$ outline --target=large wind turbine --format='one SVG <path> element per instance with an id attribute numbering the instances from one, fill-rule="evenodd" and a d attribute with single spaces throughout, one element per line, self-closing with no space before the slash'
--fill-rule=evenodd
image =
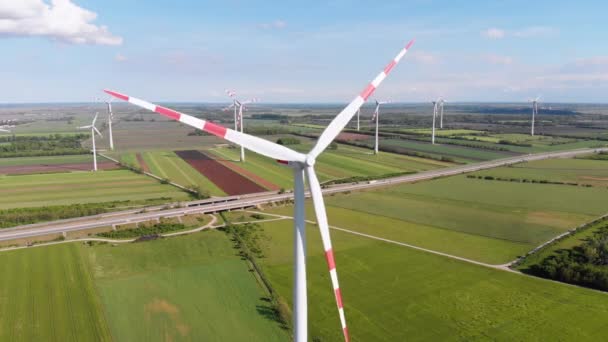
<path id="1" fill-rule="evenodd" d="M 403 57 L 414 42 L 410 41 L 399 53 L 350 104 L 343 109 L 326 128 L 320 136 L 312 150 L 306 155 L 269 141 L 203 120 L 160 106 L 110 90 L 104 90 L 108 94 L 133 104 L 202 130 L 234 143 L 244 146 L 252 151 L 274 159 L 292 168 L 294 173 L 294 282 L 294 338 L 296 342 L 307 342 L 307 322 L 308 314 L 307 310 L 305 220 L 305 199 L 304 178 L 307 178 L 318 225 L 323 243 L 343 332 L 345 340 L 349 341 L 342 299 L 336 269 L 336 265 L 330 237 L 328 222 L 320 184 L 314 170 L 316 158 L 326 149 L 353 117 L 357 111 L 374 92 L 392 69 Z"/>
<path id="2" fill-rule="evenodd" d="M 380 105 L 389 103 L 392 101 L 380 101 L 376 100 L 376 105 L 372 118 L 372 122 L 376 121 L 375 122 L 375 141 L 374 154 L 378 155 L 379 149 L 379 113 Z"/>
<path id="3" fill-rule="evenodd" d="M 256 98 L 254 98 L 244 101 L 239 101 L 236 97 L 236 92 L 226 89 L 225 91 L 230 98 L 232 98 L 233 102 L 230 106 L 227 107 L 223 110 L 228 110 L 234 107 L 234 120 L 235 126 L 234 130 L 238 131 L 240 126 L 240 131 L 242 134 L 244 129 L 243 120 L 243 109 L 247 107 L 245 105 L 257 102 L 260 100 Z M 245 156 L 244 147 L 245 146 L 241 145 L 240 161 L 243 162 L 245 161 Z"/>
<path id="4" fill-rule="evenodd" d="M 97 157 L 95 139 L 95 133 L 97 133 L 100 137 L 102 136 L 98 129 L 95 126 L 96 121 L 98 116 L 98 113 L 96 113 L 91 125 L 78 127 L 78 129 L 91 129 L 92 148 L 93 150 L 93 170 L 97 172 Z"/>
<path id="5" fill-rule="evenodd" d="M 539 96 L 536 98 L 528 101 L 532 103 L 532 112 L 531 131 L 531 136 L 534 136 L 535 134 L 534 130 L 535 128 L 535 116 L 538 115 L 538 103 L 541 97 L 542 96 Z"/>

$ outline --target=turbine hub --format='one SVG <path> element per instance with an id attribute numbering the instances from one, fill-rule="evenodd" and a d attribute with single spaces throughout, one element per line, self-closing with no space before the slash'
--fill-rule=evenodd
<path id="1" fill-rule="evenodd" d="M 309 155 L 306 156 L 305 165 L 310 167 L 314 166 L 314 165 L 316 161 L 314 157 Z"/>

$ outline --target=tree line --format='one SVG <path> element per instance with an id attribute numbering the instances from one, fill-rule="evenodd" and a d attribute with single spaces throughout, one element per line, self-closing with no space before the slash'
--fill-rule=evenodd
<path id="1" fill-rule="evenodd" d="M 88 134 L 65 135 L 57 134 L 53 134 L 46 136 L 12 136 L 0 137 L 0 143 L 6 144 L 0 144 L 0 157 L 18 157 L 41 156 L 70 155 L 90 153 L 87 149 L 82 148 L 81 141 L 88 138 Z"/>

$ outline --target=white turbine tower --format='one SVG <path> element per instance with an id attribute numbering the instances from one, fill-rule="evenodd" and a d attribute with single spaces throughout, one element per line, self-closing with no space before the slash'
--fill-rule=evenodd
<path id="1" fill-rule="evenodd" d="M 381 105 L 390 103 L 392 101 L 380 101 L 376 100 L 376 105 L 372 118 L 372 122 L 375 122 L 375 141 L 374 154 L 378 155 L 379 149 L 379 110 Z"/>
<path id="2" fill-rule="evenodd" d="M 114 151 L 113 133 L 112 129 L 113 119 L 113 115 L 112 106 L 111 101 L 112 103 L 112 98 L 111 98 L 106 101 L 104 101 L 107 107 L 108 117 L 108 130 L 109 138 L 110 150 Z"/>
<path id="3" fill-rule="evenodd" d="M 432 101 L 433 107 L 432 129 L 432 144 L 435 144 L 435 139 L 436 123 L 436 119 L 438 111 L 438 106 L 439 100 L 435 101 Z"/>
<path id="4" fill-rule="evenodd" d="M 535 134 L 535 118 L 537 114 L 538 116 L 538 103 L 541 97 L 542 96 L 538 96 L 537 98 L 529 100 L 532 104 L 532 111 L 531 130 L 531 136 L 534 136 Z"/>
<path id="5" fill-rule="evenodd" d="M 95 133 L 97 133 L 100 137 L 102 136 L 98 129 L 95 126 L 96 121 L 98 116 L 98 113 L 96 113 L 91 125 L 78 127 L 78 129 L 91 129 L 92 148 L 93 152 L 93 170 L 97 172 L 97 155 L 95 139 Z"/>
<path id="6" fill-rule="evenodd" d="M 440 98 L 438 102 L 439 102 L 438 106 L 439 106 L 440 126 L 440 129 L 443 129 L 443 118 L 444 108 L 444 104 L 446 101 L 442 98 Z"/>
<path id="7" fill-rule="evenodd" d="M 241 101 L 237 100 L 236 96 L 236 92 L 226 89 L 225 91 L 228 96 L 232 98 L 233 102 L 230 106 L 224 108 L 225 111 L 234 108 L 234 130 L 238 131 L 240 126 L 240 131 L 242 134 L 244 129 L 243 118 L 243 109 L 246 109 L 246 105 L 260 101 L 256 97 L 245 101 Z M 245 146 L 241 145 L 240 159 L 241 163 L 245 161 L 245 156 L 244 147 Z"/>
<path id="8" fill-rule="evenodd" d="M 294 338 L 296 342 L 308 342 L 307 320 L 308 316 L 307 306 L 305 220 L 305 199 L 304 178 L 307 178 L 318 225 L 321 235 L 342 327 L 345 340 L 349 341 L 343 306 L 342 296 L 340 291 L 324 202 L 320 185 L 314 169 L 316 158 L 326 149 L 353 117 L 357 111 L 374 92 L 394 66 L 401 60 L 414 41 L 410 41 L 399 53 L 350 104 L 343 109 L 326 128 L 320 136 L 312 150 L 307 154 L 303 154 L 264 139 L 237 131 L 132 97 L 109 90 L 104 91 L 110 95 L 212 134 L 236 144 L 242 145 L 252 151 L 274 159 L 292 168 L 294 175 L 294 261 L 295 265 L 294 276 Z"/>

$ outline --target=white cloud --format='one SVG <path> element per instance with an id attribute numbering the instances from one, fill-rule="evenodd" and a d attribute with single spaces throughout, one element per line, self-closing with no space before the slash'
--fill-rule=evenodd
<path id="1" fill-rule="evenodd" d="M 0 35 L 17 36 L 40 36 L 72 44 L 119 45 L 124 41 L 121 37 L 111 34 L 106 26 L 98 26 L 91 23 L 97 18 L 97 14 L 76 5 L 70 0 L 53 0 L 48 4 L 42 0 L 1 0 L 0 5 Z"/>
<path id="2" fill-rule="evenodd" d="M 483 36 L 490 39 L 501 39 L 505 37 L 505 31 L 501 29 L 495 28 L 489 28 L 489 29 L 482 31 L 481 34 Z"/>
<path id="3" fill-rule="evenodd" d="M 128 58 L 124 55 L 120 53 L 118 53 L 117 55 L 116 53 L 114 60 L 118 62 L 124 62 L 128 60 Z"/>
<path id="4" fill-rule="evenodd" d="M 439 62 L 439 57 L 436 55 L 432 53 L 420 50 L 416 50 L 410 53 L 412 54 L 408 57 L 416 62 L 423 64 L 431 65 L 436 64 Z"/>
<path id="5" fill-rule="evenodd" d="M 482 59 L 489 63 L 493 64 L 502 65 L 509 65 L 513 63 L 513 58 L 509 56 L 506 56 L 494 54 L 490 54 L 483 56 Z"/>
<path id="6" fill-rule="evenodd" d="M 275 20 L 275 21 L 268 23 L 262 23 L 258 25 L 259 28 L 264 29 L 285 29 L 283 28 L 287 27 L 287 23 L 285 21 L 281 20 Z"/>

